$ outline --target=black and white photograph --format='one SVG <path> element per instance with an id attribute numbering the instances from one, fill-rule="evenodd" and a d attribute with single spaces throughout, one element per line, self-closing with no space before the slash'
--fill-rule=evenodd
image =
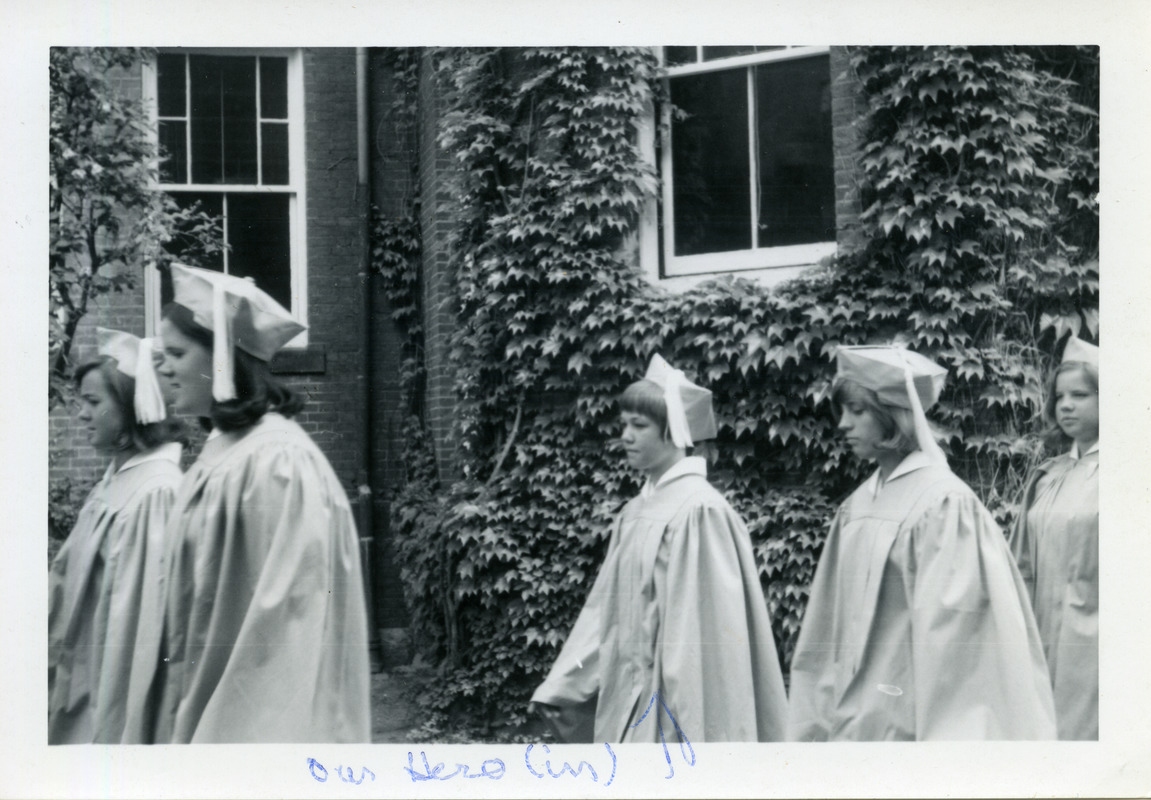
<path id="1" fill-rule="evenodd" d="M 14 374 L 3 487 L 18 534 L 5 591 L 6 742 L 16 758 L 0 797 L 917 796 L 1144 796 L 1148 787 L 1146 536 L 1146 276 L 1136 250 L 1146 211 L 1144 9 L 1122 2 L 1098 16 L 1071 4 L 935 8 L 874 2 L 847 11 L 737 2 L 654 24 L 655 3 L 567 5 L 430 4 L 358 9 L 317 3 L 223 9 L 216 24 L 181 4 L 153 19 L 133 0 L 24 12 L 31 34 L 14 53 L 13 196 L 4 202 L 17 234 L 20 269 L 4 299 Z"/>

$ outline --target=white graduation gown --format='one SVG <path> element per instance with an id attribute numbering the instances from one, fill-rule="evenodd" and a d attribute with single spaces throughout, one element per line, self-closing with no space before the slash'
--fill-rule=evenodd
<path id="1" fill-rule="evenodd" d="M 149 616 L 156 613 L 156 605 L 143 602 L 150 586 L 159 580 L 165 527 L 182 475 L 179 466 L 181 446 L 172 442 L 129 458 L 117 471 L 112 464 L 87 497 L 73 530 L 53 561 L 50 573 L 49 650 L 49 743 L 119 742 L 124 724 L 127 693 L 138 635 L 147 636 Z"/>
<path id="2" fill-rule="evenodd" d="M 814 578 L 791 669 L 789 738 L 796 741 L 857 740 L 969 740 L 1052 739 L 1055 735 L 1053 702 L 1041 645 L 1025 589 L 1001 530 L 973 492 L 944 465 L 916 452 L 906 457 L 880 487 L 877 473 L 854 492 L 837 510 Z"/>

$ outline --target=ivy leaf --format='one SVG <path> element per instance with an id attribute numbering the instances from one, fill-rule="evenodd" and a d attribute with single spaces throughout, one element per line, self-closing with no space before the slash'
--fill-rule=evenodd
<path id="1" fill-rule="evenodd" d="M 944 207 L 937 211 L 935 215 L 935 221 L 941 228 L 946 227 L 955 228 L 955 222 L 963 217 L 962 213 L 958 208 L 950 207 Z"/>
<path id="2" fill-rule="evenodd" d="M 569 359 L 567 365 L 568 371 L 574 372 L 579 375 L 584 368 L 592 364 L 592 359 L 582 352 L 575 352 Z"/>

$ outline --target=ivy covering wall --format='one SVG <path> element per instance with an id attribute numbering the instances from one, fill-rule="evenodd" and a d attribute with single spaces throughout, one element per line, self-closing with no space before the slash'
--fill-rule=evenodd
<path id="1" fill-rule="evenodd" d="M 839 499 L 867 474 L 836 435 L 828 394 L 838 345 L 899 340 L 949 367 L 949 386 L 931 418 L 945 438 L 951 462 L 1006 526 L 1025 470 L 1040 456 L 1042 386 L 1059 338 L 1070 330 L 1097 341 L 1097 51 L 1086 48 L 853 48 L 850 61 L 867 107 L 858 124 L 864 207 L 860 246 L 798 280 L 770 290 L 747 280 L 720 280 L 679 295 L 647 285 L 636 270 L 633 237 L 644 204 L 656 195 L 657 177 L 638 151 L 635 126 L 662 98 L 656 56 L 646 48 L 439 50 L 433 55 L 443 103 L 439 142 L 456 162 L 452 264 L 458 289 L 451 355 L 456 377 L 459 481 L 441 486 L 420 418 L 419 240 L 411 219 L 380 220 L 375 255 L 398 315 L 411 332 L 405 377 L 412 399 L 406 487 L 392 506 L 416 642 L 438 670 L 419 700 L 436 720 L 451 712 L 481 726 L 523 723 L 530 693 L 547 671 L 586 597 L 602 558 L 611 516 L 640 486 L 621 455 L 613 400 L 657 351 L 715 393 L 720 455 L 711 477 L 749 524 L 783 665 L 790 659 L 829 517 Z M 413 81 L 410 53 L 396 74 Z"/>

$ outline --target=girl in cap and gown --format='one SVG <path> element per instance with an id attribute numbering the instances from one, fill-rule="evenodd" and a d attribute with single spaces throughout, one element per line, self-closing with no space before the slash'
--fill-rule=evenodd
<path id="1" fill-rule="evenodd" d="M 164 401 L 154 373 L 152 340 L 98 327 L 98 359 L 81 365 L 74 374 L 79 396 L 78 422 L 86 429 L 90 444 L 102 453 L 111 454 L 112 462 L 86 499 L 72 531 L 54 559 L 50 569 L 49 654 L 49 744 L 119 742 L 122 733 L 133 654 L 139 638 L 154 634 L 156 625 L 147 619 L 157 606 L 156 592 L 165 525 L 181 478 L 179 425 L 166 417 Z"/>
<path id="2" fill-rule="evenodd" d="M 562 741 L 658 742 L 667 737 L 685 742 L 782 740 L 787 702 L 768 614 L 747 530 L 739 516 L 706 479 L 706 459 L 687 455 L 687 448 L 717 433 L 709 391 L 693 384 L 656 355 L 644 379 L 629 386 L 620 399 L 623 427 L 622 442 L 629 464 L 648 478 L 639 496 L 627 503 L 614 521 L 607 556 L 578 619 L 546 680 L 531 699 Z"/>
<path id="3" fill-rule="evenodd" d="M 928 427 L 923 411 L 938 399 L 946 373 L 930 359 L 896 347 L 840 347 L 832 398 L 840 411 L 839 428 L 857 457 L 876 462 L 879 469 L 840 506 L 833 520 L 811 588 L 791 669 L 788 738 L 797 741 L 1051 739 L 1055 734 L 1053 703 L 1039 636 L 1022 581 L 1000 528 L 969 487 L 951 472 Z"/>
<path id="4" fill-rule="evenodd" d="M 137 654 L 153 671 L 147 680 L 133 681 L 124 742 L 368 742 L 370 705 L 367 622 L 357 535 L 348 499 L 325 456 L 291 417 L 302 405 L 302 399 L 271 377 L 268 360 L 304 327 L 251 281 L 211 271 L 172 265 L 174 301 L 165 308 L 161 329 L 165 358 L 159 372 L 171 383 L 175 411 L 205 419 L 212 430 L 198 458 L 181 483 L 167 534 L 164 630 L 159 649 Z"/>
<path id="5" fill-rule="evenodd" d="M 1028 479 L 1010 543 L 1030 594 L 1053 688 L 1059 739 L 1098 740 L 1098 512 L 1098 348 L 1073 337 L 1067 344 L 1045 404 L 1045 413 L 1068 452 L 1040 464 Z"/>

